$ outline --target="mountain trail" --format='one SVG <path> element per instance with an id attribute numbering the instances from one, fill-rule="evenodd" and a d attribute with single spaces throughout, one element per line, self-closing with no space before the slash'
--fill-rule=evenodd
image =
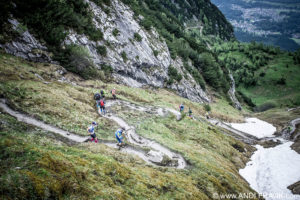
<path id="1" fill-rule="evenodd" d="M 175 165 L 180 169 L 185 168 L 187 164 L 183 157 L 179 154 L 174 152 L 160 144 L 156 142 L 149 139 L 144 138 L 136 133 L 135 127 L 129 125 L 121 118 L 116 116 L 111 113 L 104 115 L 99 114 L 103 117 L 115 121 L 119 126 L 124 127 L 127 133 L 127 139 L 129 143 L 146 148 L 151 148 L 148 154 L 150 161 L 156 163 L 156 164 L 168 162 L 168 165 L 174 166 Z M 130 103 L 119 100 L 114 101 L 107 101 L 106 106 L 108 108 L 115 104 L 120 104 L 120 103 L 124 104 L 132 109 L 134 109 L 145 112 L 150 112 L 157 115 L 162 116 L 166 116 L 170 112 L 176 115 L 178 119 L 182 118 L 180 112 L 167 108 L 156 108 L 151 106 L 147 107 L 140 106 Z"/>
<path id="2" fill-rule="evenodd" d="M 138 156 L 148 163 L 159 166 L 174 167 L 181 169 L 186 168 L 187 164 L 184 158 L 179 154 L 174 152 L 154 141 L 149 140 L 142 137 L 136 134 L 135 128 L 130 126 L 122 119 L 114 115 L 110 114 L 109 116 L 103 116 L 109 119 L 114 121 L 122 127 L 124 127 L 127 131 L 127 140 L 132 144 L 126 144 L 126 146 L 121 148 L 113 141 L 99 140 L 99 143 L 102 143 L 110 147 L 116 148 L 123 152 L 136 155 Z M 45 123 L 27 115 L 11 109 L 6 103 L 6 99 L 0 99 L 0 108 L 6 113 L 14 117 L 19 121 L 38 127 L 44 130 L 58 134 L 71 141 L 78 143 L 82 143 L 88 141 L 89 137 L 80 136 L 61 129 L 51 125 Z M 138 109 L 142 111 L 153 110 L 154 107 L 147 107 L 137 106 L 133 104 L 126 102 L 126 106 L 131 105 L 130 107 L 133 109 Z M 157 115 L 164 116 L 168 113 L 166 110 L 170 110 L 170 112 L 179 114 L 175 110 L 158 108 L 155 111 Z M 116 102 L 109 101 L 107 105 L 108 107 L 114 104 L 119 103 L 124 103 L 124 101 L 114 101 Z M 150 151 L 145 150 L 146 148 L 150 148 Z"/>

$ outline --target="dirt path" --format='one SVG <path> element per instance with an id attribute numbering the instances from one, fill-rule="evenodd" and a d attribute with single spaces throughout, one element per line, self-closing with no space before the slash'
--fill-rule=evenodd
<path id="1" fill-rule="evenodd" d="M 127 145 L 119 150 L 122 152 L 130 153 L 138 156 L 148 163 L 159 166 L 175 167 L 179 169 L 184 169 L 187 165 L 185 159 L 179 154 L 172 151 L 156 142 L 144 138 L 136 134 L 134 127 L 130 127 L 124 120 L 114 115 L 104 116 L 107 118 L 114 121 L 121 126 L 126 128 L 129 142 L 135 145 Z M 19 121 L 38 127 L 44 130 L 58 134 L 71 141 L 78 143 L 82 143 L 87 141 L 90 137 L 79 136 L 77 135 L 37 120 L 25 114 L 12 110 L 6 103 L 6 99 L 0 99 L 0 108 L 6 113 L 14 117 Z M 110 141 L 100 140 L 100 142 L 108 146 L 119 149 L 119 148 L 114 141 Z M 156 114 L 164 116 L 168 113 L 163 108 L 156 108 Z M 141 109 L 141 111 L 149 110 L 150 108 L 131 106 L 136 109 Z M 119 102 L 111 102 L 110 106 Z M 145 150 L 145 148 L 150 148 L 150 151 Z M 126 103 L 129 105 L 133 105 L 134 104 Z M 176 111 L 173 112 L 176 113 Z"/>
<path id="2" fill-rule="evenodd" d="M 143 106 L 131 103 L 126 101 L 120 100 L 110 100 L 106 101 L 106 107 L 109 108 L 113 106 L 114 105 L 119 105 L 126 106 L 131 109 L 134 110 L 141 111 L 139 112 L 144 112 L 155 115 L 165 117 L 163 116 L 167 116 L 170 112 L 171 113 L 175 115 L 177 120 L 180 120 L 181 118 L 181 114 L 180 112 L 170 108 L 165 108 L 150 106 Z"/>
<path id="3" fill-rule="evenodd" d="M 274 135 L 261 138 L 259 138 L 257 137 L 244 132 L 236 129 L 229 124 L 223 122 L 217 119 L 209 119 L 208 122 L 215 126 L 217 126 L 221 128 L 221 130 L 223 129 L 229 132 L 230 133 L 226 133 L 225 131 L 222 132 L 233 137 L 236 139 L 241 141 L 250 145 L 254 145 L 258 144 L 266 148 L 269 147 L 274 147 L 285 142 L 287 140 L 283 138 L 284 137 Z"/>
<path id="4" fill-rule="evenodd" d="M 238 139 L 239 139 L 246 143 L 250 144 L 254 144 L 255 142 L 259 140 L 258 138 L 249 134 L 238 130 L 219 120 L 215 119 L 209 119 L 208 121 L 212 124 L 216 126 L 220 127 L 227 130 L 232 133 L 238 136 L 237 140 Z"/>
<path id="5" fill-rule="evenodd" d="M 101 116 L 116 122 L 119 126 L 125 128 L 127 133 L 126 138 L 128 142 L 137 146 L 140 146 L 144 148 L 148 148 L 152 149 L 148 152 L 147 156 L 150 162 L 154 163 L 158 165 L 164 165 L 176 167 L 182 169 L 186 167 L 186 162 L 184 158 L 179 154 L 174 152 L 160 144 L 154 141 L 145 138 L 137 134 L 134 126 L 129 126 L 129 124 L 119 117 L 111 113 L 106 115 L 102 115 L 99 113 Z M 181 118 L 181 114 L 177 111 L 167 108 L 158 108 L 150 106 L 148 107 L 137 105 L 119 100 L 113 101 L 106 101 L 106 108 L 109 109 L 113 105 L 117 104 L 121 105 L 125 105 L 131 109 L 138 110 L 142 112 L 147 112 L 156 115 L 161 116 L 165 116 L 171 113 L 175 114 L 177 116 L 177 120 Z"/>
<path id="6" fill-rule="evenodd" d="M 58 128 L 51 125 L 49 125 L 41 121 L 35 119 L 29 116 L 13 110 L 10 108 L 8 106 L 5 99 L 0 99 L 0 108 L 4 109 L 3 110 L 3 111 L 16 118 L 18 121 L 38 127 L 47 131 L 55 133 L 60 135 L 70 140 L 75 142 L 80 143 L 84 142 L 88 140 L 88 137 L 84 137 L 76 135 Z"/>

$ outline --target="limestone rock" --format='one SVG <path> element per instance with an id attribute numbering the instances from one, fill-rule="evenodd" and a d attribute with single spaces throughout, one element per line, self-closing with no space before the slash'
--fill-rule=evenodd
<path id="1" fill-rule="evenodd" d="M 235 92 L 235 83 L 232 73 L 230 73 L 229 76 L 231 80 L 231 87 L 229 91 L 228 90 L 228 94 L 231 100 L 234 104 L 235 108 L 238 108 L 236 109 L 241 110 L 242 108 L 240 103 L 236 97 Z"/>
<path id="2" fill-rule="evenodd" d="M 179 73 L 183 74 L 182 68 L 183 64 L 182 60 L 179 58 L 175 60 L 172 59 L 166 43 L 159 35 L 155 29 L 148 31 L 144 30 L 139 24 L 137 20 L 133 17 L 134 15 L 133 11 L 119 0 L 111 0 L 110 14 L 108 15 L 98 6 L 93 1 L 85 0 L 89 4 L 91 10 L 94 15 L 93 21 L 96 27 L 102 31 L 104 35 L 104 41 L 95 42 L 90 40 L 84 35 L 78 34 L 72 30 L 69 30 L 69 34 L 62 45 L 66 45 L 75 44 L 84 46 L 88 49 L 93 61 L 96 66 L 100 69 L 102 64 L 110 65 L 113 69 L 113 77 L 117 82 L 134 87 L 141 87 L 146 85 L 150 85 L 156 87 L 167 87 L 176 91 L 181 96 L 197 102 L 208 102 L 211 100 L 208 96 L 189 74 L 187 80 L 185 77 L 178 83 L 176 82 L 171 85 L 166 85 L 166 81 L 169 79 L 168 74 L 168 70 L 169 66 L 176 68 Z M 103 45 L 107 46 L 107 56 L 102 56 L 98 54 L 96 49 L 98 45 Z M 137 41 L 133 38 L 136 32 L 142 37 L 142 41 Z M 120 33 L 116 36 L 112 35 L 115 29 Z M 126 54 L 127 59 L 123 60 L 121 53 Z M 154 51 L 159 52 L 157 56 L 154 55 Z"/>
<path id="3" fill-rule="evenodd" d="M 27 30 L 22 33 L 20 31 L 19 36 L 19 37 L 13 39 L 13 40 L 2 45 L 0 45 L 0 48 L 2 48 L 8 53 L 31 61 L 38 62 L 52 62 L 48 52 L 47 51 L 47 47 L 43 46 L 35 37 L 30 34 L 28 30 Z M 9 21 L 12 25 L 13 30 L 17 30 L 20 23 L 15 19 L 9 19 Z"/>
<path id="4" fill-rule="evenodd" d="M 288 189 L 290 189 L 293 194 L 300 194 L 300 181 L 297 182 L 289 186 L 288 185 Z"/>

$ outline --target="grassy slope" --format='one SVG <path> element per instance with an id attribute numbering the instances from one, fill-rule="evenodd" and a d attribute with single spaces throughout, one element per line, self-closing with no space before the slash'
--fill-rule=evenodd
<path id="1" fill-rule="evenodd" d="M 281 54 L 273 60 L 266 66 L 259 69 L 255 74 L 259 81 L 257 86 L 248 88 L 238 88 L 246 93 L 249 97 L 253 99 L 255 104 L 260 105 L 266 102 L 271 101 L 275 102 L 278 106 L 283 105 L 287 106 L 300 105 L 300 80 L 299 76 L 300 72 L 300 68 L 299 65 L 294 65 L 292 57 L 285 54 Z M 286 84 L 284 85 L 277 84 L 276 81 L 282 77 L 286 78 Z M 258 76 L 263 72 L 267 74 L 263 77 Z"/>
<path id="2" fill-rule="evenodd" d="M 73 198 L 77 196 L 84 198 L 139 199 L 151 198 L 168 199 L 204 199 L 211 198 L 214 192 L 222 193 L 243 192 L 251 191 L 247 184 L 238 174 L 238 168 L 244 166 L 246 159 L 245 154 L 238 152 L 232 145 L 247 146 L 221 133 L 217 129 L 208 127 L 206 123 L 195 121 L 185 118 L 178 123 L 173 117 L 167 118 L 160 118 L 149 116 L 142 118 L 142 113 L 136 113 L 128 116 L 125 111 L 120 111 L 120 115 L 124 117 L 137 127 L 138 133 L 161 143 L 183 154 L 192 163 L 192 168 L 188 170 L 165 169 L 146 166 L 142 161 L 129 155 L 120 156 L 118 152 L 102 145 L 86 144 L 71 147 L 44 136 L 44 132 L 18 123 L 11 117 L 1 114 L 0 126 L 1 136 L 0 140 L 1 158 L 1 190 L 10 192 L 1 193 L 6 198 L 18 195 L 30 197 L 50 197 Z M 177 96 L 171 92 L 162 89 L 152 90 L 137 89 L 113 84 L 105 84 L 99 81 L 81 81 L 77 76 L 67 75 L 81 86 L 75 86 L 57 81 L 59 75 L 55 72 L 60 66 L 29 63 L 11 56 L 0 54 L 0 81 L 1 93 L 10 100 L 10 104 L 15 108 L 28 113 L 46 122 L 79 134 L 84 134 L 89 123 L 94 120 L 100 123 L 100 128 L 97 132 L 100 138 L 112 138 L 117 125 L 96 115 L 93 105 L 93 93 L 101 88 L 109 91 L 115 86 L 119 94 L 119 98 L 140 104 L 146 104 L 166 106 L 176 109 L 181 102 L 192 108 L 195 114 L 204 114 L 203 106 Z M 240 114 L 222 100 L 217 100 L 213 108 L 213 114 L 232 120 L 241 120 Z M 229 114 L 234 113 L 233 117 L 229 117 L 221 110 L 214 109 L 224 106 Z M 50 83 L 46 84 L 33 74 L 37 73 Z M 21 170 L 14 170 L 21 165 Z M 25 186 L 24 181 L 29 181 Z"/>
<path id="3" fill-rule="evenodd" d="M 282 108 L 276 108 L 265 111 L 266 112 L 256 113 L 256 115 L 257 117 L 274 125 L 278 128 L 279 131 L 283 128 L 287 126 L 289 122 L 297 118 L 299 118 L 300 114 L 300 109 L 296 109 L 292 111 L 287 112 L 286 109 Z"/>
<path id="4" fill-rule="evenodd" d="M 99 198 L 104 199 L 140 199 L 151 198 L 166 199 L 173 198 L 182 199 L 187 198 L 193 199 L 205 198 L 205 195 L 197 187 L 196 183 L 189 174 L 183 171 L 179 173 L 172 169 L 156 169 L 151 167 L 145 166 L 142 161 L 108 148 L 103 145 L 94 145 L 86 144 L 71 147 L 45 136 L 44 132 L 17 122 L 11 117 L 1 114 L 1 134 L 0 145 L 1 155 L 0 167 L 1 175 L 0 198 L 5 199 L 11 198 L 26 199 L 32 199 L 40 197 L 44 198 L 81 199 Z"/>
<path id="5" fill-rule="evenodd" d="M 257 85 L 253 87 L 247 87 L 247 88 L 242 85 L 236 88 L 251 98 L 254 103 L 258 106 L 263 104 L 267 102 L 272 102 L 279 106 L 289 106 L 300 105 L 300 80 L 299 76 L 300 72 L 300 66 L 294 64 L 292 56 L 290 56 L 286 53 L 282 53 L 277 56 L 273 57 L 271 61 L 265 66 L 256 71 L 254 75 L 258 80 Z M 252 61 L 244 54 L 237 51 L 233 51 L 227 54 L 231 57 L 236 58 L 236 60 L 242 60 L 246 63 L 252 64 Z M 282 77 L 286 79 L 286 85 L 281 85 L 276 82 Z M 261 78 L 260 74 L 264 71 L 265 76 Z M 224 57 L 224 53 L 219 56 L 222 60 Z"/>

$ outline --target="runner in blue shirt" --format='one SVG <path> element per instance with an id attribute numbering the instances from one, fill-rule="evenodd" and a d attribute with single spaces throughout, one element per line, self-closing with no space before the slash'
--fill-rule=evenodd
<path id="1" fill-rule="evenodd" d="M 124 137 L 123 139 L 123 132 L 126 130 L 123 128 L 118 129 L 115 133 L 115 136 L 118 142 L 119 147 L 120 146 L 125 145 L 125 143 L 123 141 Z"/>
<path id="2" fill-rule="evenodd" d="M 94 139 L 96 144 L 97 142 L 98 144 L 98 140 L 95 133 L 95 127 L 97 127 L 97 123 L 96 122 L 92 122 L 91 126 L 89 126 L 87 130 L 89 134 L 91 137 L 91 143 Z"/>

